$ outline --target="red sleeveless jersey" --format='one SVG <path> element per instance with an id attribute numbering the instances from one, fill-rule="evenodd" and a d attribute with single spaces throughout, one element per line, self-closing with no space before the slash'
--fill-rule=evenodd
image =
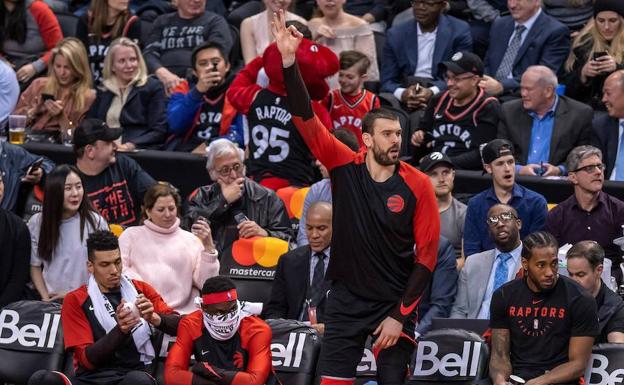
<path id="1" fill-rule="evenodd" d="M 324 105 L 328 108 L 332 122 L 333 130 L 341 127 L 352 131 L 356 136 L 361 147 L 363 146 L 361 127 L 364 116 L 371 110 L 380 107 L 379 98 L 373 93 L 367 90 L 362 90 L 362 92 L 355 96 L 344 95 L 338 88 L 330 92 L 325 99 Z"/>

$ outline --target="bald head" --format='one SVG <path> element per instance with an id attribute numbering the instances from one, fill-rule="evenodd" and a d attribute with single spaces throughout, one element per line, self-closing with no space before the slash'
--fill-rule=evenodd
<path id="1" fill-rule="evenodd" d="M 488 210 L 487 215 L 488 217 L 492 215 L 495 211 L 498 211 L 503 210 L 507 212 L 510 212 L 518 218 L 518 214 L 515 208 L 509 205 L 500 203 L 494 205 Z"/>
<path id="2" fill-rule="evenodd" d="M 305 229 L 309 244 L 313 252 L 321 252 L 327 248 L 331 244 L 332 230 L 332 206 L 330 203 L 322 201 L 318 201 L 313 203 L 312 203 L 308 209 L 306 217 L 306 227 Z"/>
<path id="3" fill-rule="evenodd" d="M 606 107 L 609 115 L 614 118 L 620 119 L 624 118 L 624 70 L 617 70 L 606 78 L 603 88 L 603 96 L 602 100 Z"/>
<path id="4" fill-rule="evenodd" d="M 550 68 L 543 66 L 530 66 L 521 77 L 521 93 L 523 108 L 528 111 L 536 113 L 540 116 L 542 116 L 551 109 L 554 103 L 558 81 L 556 76 Z"/>

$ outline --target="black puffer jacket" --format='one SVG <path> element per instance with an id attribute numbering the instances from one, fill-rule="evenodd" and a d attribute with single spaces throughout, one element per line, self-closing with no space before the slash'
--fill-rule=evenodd
<path id="1" fill-rule="evenodd" d="M 202 186 L 193 192 L 186 203 L 187 205 L 186 214 L 183 221 L 183 227 L 189 230 L 193 222 L 200 216 L 207 218 L 211 223 L 211 230 L 216 247 L 220 253 L 239 237 L 234 217 L 237 213 L 241 212 L 269 233 L 270 237 L 280 238 L 289 242 L 293 236 L 290 221 L 282 200 L 272 191 L 245 177 L 243 198 L 228 205 L 217 182 L 208 186 Z"/>

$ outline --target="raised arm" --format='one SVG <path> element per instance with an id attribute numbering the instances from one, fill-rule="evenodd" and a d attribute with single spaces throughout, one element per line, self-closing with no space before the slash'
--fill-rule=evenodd
<path id="1" fill-rule="evenodd" d="M 325 126 L 315 114 L 306 88 L 296 63 L 295 54 L 303 38 L 302 34 L 293 26 L 286 28 L 283 10 L 273 16 L 272 31 L 282 58 L 284 80 L 286 87 L 286 101 L 289 107 L 289 111 L 293 116 L 293 121 L 299 132 L 315 157 L 330 171 L 335 167 L 349 163 L 354 159 L 355 154 L 346 146 L 333 137 Z"/>

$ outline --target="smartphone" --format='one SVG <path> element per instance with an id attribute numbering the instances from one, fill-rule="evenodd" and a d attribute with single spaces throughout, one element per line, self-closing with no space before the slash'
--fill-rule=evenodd
<path id="1" fill-rule="evenodd" d="M 600 52 L 594 52 L 593 55 L 593 60 L 595 61 L 599 59 L 600 57 L 607 56 L 609 52 L 603 51 Z"/>
<path id="2" fill-rule="evenodd" d="M 43 101 L 50 100 L 55 100 L 55 99 L 54 95 L 49 94 L 45 93 L 42 93 L 42 99 Z"/>
<path id="3" fill-rule="evenodd" d="M 234 218 L 237 224 L 239 224 L 245 221 L 247 221 L 249 220 L 241 211 L 234 216 Z"/>
<path id="4" fill-rule="evenodd" d="M 31 164 L 26 173 L 28 175 L 32 175 L 37 169 L 41 168 L 44 158 L 40 158 Z"/>

